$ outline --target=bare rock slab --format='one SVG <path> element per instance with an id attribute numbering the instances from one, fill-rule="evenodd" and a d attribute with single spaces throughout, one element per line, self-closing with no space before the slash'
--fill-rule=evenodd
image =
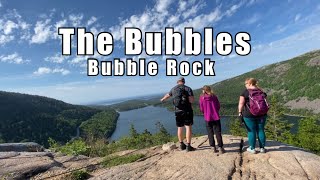
<path id="1" fill-rule="evenodd" d="M 11 151 L 18 152 L 37 152 L 44 151 L 44 148 L 40 145 L 36 143 L 32 142 L 27 142 L 25 143 L 6 143 L 0 144 L 0 152 L 7 152 Z"/>

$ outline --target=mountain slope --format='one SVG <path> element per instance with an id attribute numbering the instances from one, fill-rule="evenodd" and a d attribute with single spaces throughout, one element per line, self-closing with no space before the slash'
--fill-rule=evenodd
<path id="1" fill-rule="evenodd" d="M 302 55 L 289 60 L 269 65 L 241 75 L 236 77 L 225 80 L 215 84 L 211 85 L 214 91 L 218 96 L 222 104 L 222 114 L 236 114 L 237 110 L 237 105 L 240 93 L 245 89 L 244 82 L 246 78 L 252 77 L 258 79 L 258 85 L 264 89 L 269 96 L 273 95 L 277 96 L 280 102 L 289 108 L 285 111 L 288 113 L 300 114 L 300 115 L 320 113 L 320 50 L 316 50 Z M 194 90 L 196 98 L 196 104 L 201 91 L 201 89 Z M 194 106 L 197 110 L 198 104 Z"/>
<path id="2" fill-rule="evenodd" d="M 0 141 L 10 142 L 33 141 L 43 145 L 48 145 L 47 140 L 50 137 L 60 142 L 64 143 L 68 141 L 73 137 L 77 135 L 77 127 L 83 122 L 90 119 L 94 115 L 104 111 L 84 106 L 74 105 L 50 98 L 39 96 L 30 95 L 0 91 Z"/>

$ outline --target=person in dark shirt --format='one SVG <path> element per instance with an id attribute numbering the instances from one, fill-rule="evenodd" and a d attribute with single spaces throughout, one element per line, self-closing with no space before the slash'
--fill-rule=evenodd
<path id="1" fill-rule="evenodd" d="M 257 86 L 257 80 L 253 78 L 250 78 L 246 79 L 245 84 L 246 89 L 240 94 L 239 103 L 238 107 L 239 117 L 242 117 L 245 123 L 248 132 L 248 136 L 249 146 L 247 150 L 248 152 L 256 154 L 255 148 L 256 140 L 257 134 L 261 153 L 265 153 L 266 152 L 265 147 L 266 138 L 264 129 L 266 121 L 267 115 L 265 114 L 258 116 L 254 116 L 250 111 L 250 105 L 249 92 L 248 90 L 258 89 L 262 90 Z"/>
<path id="2" fill-rule="evenodd" d="M 193 92 L 191 88 L 185 85 L 185 79 L 182 77 L 180 77 L 177 82 L 177 85 L 170 90 L 170 92 L 165 95 L 164 96 L 160 101 L 163 102 L 167 99 L 171 97 L 173 97 L 174 100 L 178 98 L 178 99 L 185 98 L 183 106 L 179 105 L 178 105 L 174 101 L 175 109 L 176 125 L 178 129 L 177 131 L 177 135 L 180 143 L 180 149 L 182 150 L 186 149 L 186 151 L 193 151 L 196 149 L 195 148 L 191 146 L 192 131 L 193 119 L 193 113 L 192 104 L 194 101 L 194 96 Z M 187 128 L 186 129 L 186 133 L 187 145 L 184 144 L 183 139 L 183 127 Z M 185 97 L 181 97 L 181 92 L 183 93 Z"/>

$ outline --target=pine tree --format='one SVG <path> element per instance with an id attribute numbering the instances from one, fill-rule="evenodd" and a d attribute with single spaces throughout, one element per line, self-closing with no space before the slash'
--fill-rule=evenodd
<path id="1" fill-rule="evenodd" d="M 130 137 L 135 138 L 136 138 L 140 135 L 139 134 L 134 127 L 134 125 L 132 124 L 130 124 L 130 128 L 129 133 Z"/>
<path id="2" fill-rule="evenodd" d="M 301 120 L 300 119 L 299 126 L 297 135 L 298 145 L 298 146 L 308 149 L 318 154 L 320 154 L 320 120 L 315 117 L 309 117 Z"/>
<path id="3" fill-rule="evenodd" d="M 235 119 L 232 119 L 228 125 L 229 129 L 231 134 L 235 136 L 243 136 L 243 137 L 247 136 L 247 133 L 245 129 L 245 125 L 242 123 L 241 122 L 238 118 L 233 118 Z"/>
<path id="4" fill-rule="evenodd" d="M 154 136 L 154 138 L 157 144 L 160 144 L 168 142 L 171 140 L 171 136 L 170 135 L 163 125 L 159 122 L 157 122 L 156 125 L 158 129 L 158 134 L 157 132 Z"/>
<path id="5" fill-rule="evenodd" d="M 294 124 L 289 124 L 284 118 L 284 108 L 280 104 L 276 97 L 277 96 L 272 96 L 270 104 L 271 104 L 271 107 L 268 113 L 268 117 L 266 122 L 266 126 L 265 130 L 267 139 L 270 139 L 287 143 L 291 143 L 289 142 L 292 141 L 292 135 L 290 132 L 290 130 L 293 125 Z"/>

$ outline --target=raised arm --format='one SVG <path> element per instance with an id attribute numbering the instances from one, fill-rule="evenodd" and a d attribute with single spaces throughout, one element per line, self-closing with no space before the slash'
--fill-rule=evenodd
<path id="1" fill-rule="evenodd" d="M 166 93 L 162 99 L 159 100 L 162 102 L 163 102 L 167 99 L 171 97 L 169 93 L 167 93 L 167 95 Z"/>

